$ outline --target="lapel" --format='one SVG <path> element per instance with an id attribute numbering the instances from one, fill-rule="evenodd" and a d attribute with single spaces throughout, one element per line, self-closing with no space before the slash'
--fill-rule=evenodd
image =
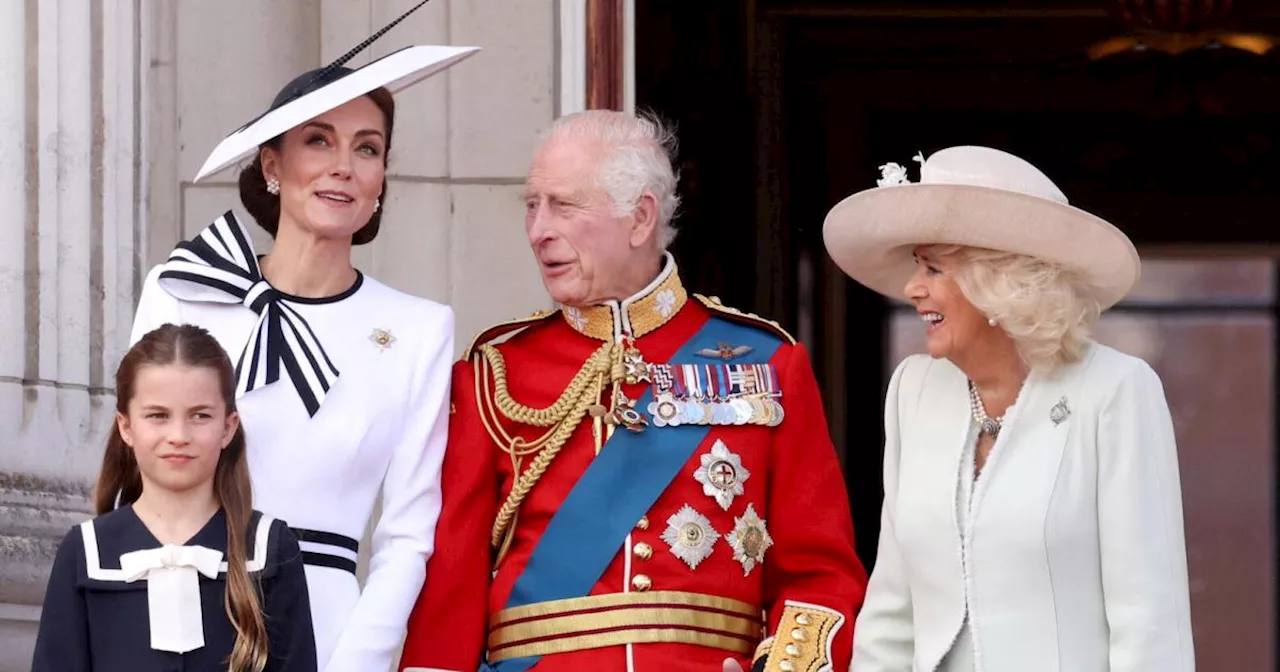
<path id="1" fill-rule="evenodd" d="M 1034 371 L 1029 375 L 1015 405 L 1006 415 L 1004 428 L 973 492 L 971 524 L 979 526 L 985 517 L 997 516 L 998 524 L 1011 534 L 1020 521 L 1034 529 L 1042 526 L 1075 418 L 1071 412 L 1075 407 L 1071 392 L 1083 366 L 1071 365 L 1050 373 Z M 1001 509 L 998 515 L 993 508 L 988 516 L 983 516 L 983 504 Z M 1054 411 L 1057 406 L 1067 410 L 1064 414 Z"/>
<path id="2" fill-rule="evenodd" d="M 966 379 L 962 372 L 946 359 L 931 361 L 917 393 L 906 399 L 913 404 L 902 418 L 902 443 L 900 455 L 898 513 L 901 528 L 898 535 L 916 539 L 903 539 L 904 545 L 922 544 L 921 548 L 935 548 L 943 542 L 938 532 L 949 529 L 945 544 L 959 555 L 960 529 L 956 506 L 960 467 L 970 426 L 970 412 Z"/>

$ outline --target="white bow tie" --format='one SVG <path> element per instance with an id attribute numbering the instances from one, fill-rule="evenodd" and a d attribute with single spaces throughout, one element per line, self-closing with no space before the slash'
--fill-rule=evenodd
<path id="1" fill-rule="evenodd" d="M 159 548 L 135 551 L 121 555 L 120 562 L 127 583 L 146 578 L 147 582 L 151 647 L 156 650 L 184 653 L 204 647 L 203 614 L 200 595 L 199 574 L 216 580 L 224 553 L 201 546 L 166 545 Z"/>

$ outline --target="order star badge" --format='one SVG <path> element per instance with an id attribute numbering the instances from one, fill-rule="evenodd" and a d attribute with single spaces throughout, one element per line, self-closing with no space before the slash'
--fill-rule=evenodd
<path id="1" fill-rule="evenodd" d="M 661 537 L 670 547 L 673 554 L 694 569 L 713 552 L 715 542 L 721 537 L 712 527 L 708 519 L 686 504 L 679 511 L 668 518 L 668 526 Z"/>
<path id="2" fill-rule="evenodd" d="M 750 472 L 744 467 L 740 456 L 731 452 L 721 440 L 717 439 L 710 452 L 700 456 L 701 465 L 695 472 L 695 480 L 702 484 L 704 494 L 714 498 L 723 510 L 728 510 L 735 496 L 744 493 L 743 482 L 750 477 Z"/>
<path id="3" fill-rule="evenodd" d="M 369 340 L 377 346 L 380 351 L 386 351 L 397 340 L 389 329 L 375 328 L 369 336 Z"/>
<path id="4" fill-rule="evenodd" d="M 744 576 L 748 576 L 757 564 L 762 564 L 766 550 L 773 545 L 773 541 L 767 532 L 765 523 L 754 510 L 753 506 L 749 503 L 742 517 L 735 517 L 735 528 L 725 538 L 727 542 L 734 550 L 734 559 L 740 562 L 744 568 Z"/>

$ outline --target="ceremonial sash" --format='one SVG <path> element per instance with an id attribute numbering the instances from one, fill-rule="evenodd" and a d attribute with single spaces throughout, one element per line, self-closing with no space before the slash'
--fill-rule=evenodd
<path id="1" fill-rule="evenodd" d="M 683 425 L 675 427 L 650 427 L 641 432 L 617 431 L 607 442 L 553 516 L 511 592 L 506 607 L 511 608 L 541 602 L 586 596 L 599 580 L 639 520 L 644 516 L 692 457 L 711 429 L 708 425 Z M 741 363 L 767 363 L 782 342 L 764 330 L 712 317 L 671 357 L 671 364 L 693 362 L 697 351 L 725 342 L 750 346 Z M 538 662 L 538 657 L 504 659 L 481 667 L 499 672 L 522 672 Z M 635 409 L 646 409 L 653 395 L 648 389 L 636 402 Z"/>

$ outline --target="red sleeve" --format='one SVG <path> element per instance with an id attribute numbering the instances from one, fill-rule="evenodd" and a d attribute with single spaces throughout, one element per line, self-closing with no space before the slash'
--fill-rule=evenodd
<path id="1" fill-rule="evenodd" d="M 474 368 L 470 361 L 454 364 L 449 439 L 442 467 L 443 506 L 436 532 L 435 553 L 428 562 L 424 585 L 410 618 L 399 669 L 403 672 L 419 669 L 476 670 L 486 646 L 487 615 L 491 559 L 489 537 L 497 506 L 498 489 L 495 456 L 498 451 L 480 419 L 476 395 Z"/>
<path id="2" fill-rule="evenodd" d="M 778 362 L 785 418 L 773 434 L 767 507 L 772 519 L 766 526 L 775 544 L 765 559 L 764 605 L 769 613 L 769 630 L 776 638 L 769 651 L 770 669 L 776 669 L 777 658 L 786 657 L 785 649 L 797 627 L 806 631 L 806 640 L 820 645 L 799 647 L 804 654 L 830 655 L 831 670 L 849 669 L 854 621 L 863 601 L 868 575 L 856 554 L 853 525 L 843 473 L 829 433 L 819 389 L 804 345 L 796 344 Z M 794 669 L 817 669 L 797 660 Z"/>

